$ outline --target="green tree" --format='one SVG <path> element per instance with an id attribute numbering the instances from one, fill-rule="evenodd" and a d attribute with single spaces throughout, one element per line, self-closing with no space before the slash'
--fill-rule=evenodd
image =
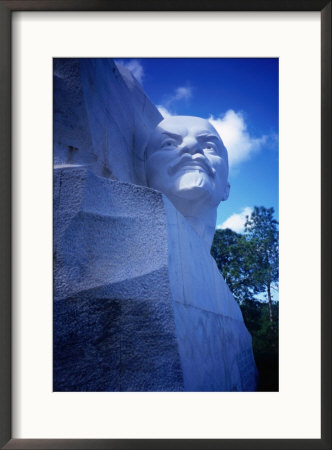
<path id="1" fill-rule="evenodd" d="M 250 242 L 245 236 L 237 233 L 229 229 L 223 229 L 221 230 L 216 230 L 211 250 L 212 255 L 216 261 L 217 265 L 236 300 L 241 303 L 245 300 L 253 299 L 255 294 L 259 293 L 260 286 L 258 286 L 253 273 L 255 268 L 254 251 Z"/>
<path id="2" fill-rule="evenodd" d="M 231 291 L 240 305 L 246 325 L 253 338 L 253 348 L 256 362 L 260 375 L 259 391 L 278 391 L 278 302 L 273 301 L 271 290 L 278 285 L 278 258 L 279 254 L 278 235 L 278 223 L 273 217 L 273 208 L 255 207 L 251 215 L 247 217 L 244 234 L 239 234 L 229 229 L 217 230 L 214 237 L 211 252 Z M 263 292 L 267 293 L 268 303 L 255 300 L 256 294 Z"/>
<path id="3" fill-rule="evenodd" d="M 270 322 L 269 315 L 269 307 L 267 303 L 253 300 L 245 300 L 240 305 L 243 315 L 244 320 L 248 330 L 252 336 L 252 342 L 255 359 L 259 373 L 259 391 L 278 391 L 279 346 L 278 343 L 278 302 L 273 302 L 272 306 L 273 312 L 274 322 Z"/>
<path id="4" fill-rule="evenodd" d="M 271 290 L 278 285 L 279 269 L 279 241 L 278 222 L 273 218 L 274 208 L 255 207 L 250 216 L 248 216 L 245 225 L 245 236 L 250 245 L 252 271 L 251 275 L 256 288 L 266 292 L 268 300 L 269 310 L 269 317 L 271 323 L 273 319 L 272 297 Z"/>

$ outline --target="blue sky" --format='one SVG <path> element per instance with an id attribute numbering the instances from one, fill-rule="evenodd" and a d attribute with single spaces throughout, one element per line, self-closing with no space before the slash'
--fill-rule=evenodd
<path id="1" fill-rule="evenodd" d="M 124 60 L 120 62 L 130 68 L 153 103 L 158 106 L 162 114 L 194 115 L 210 119 L 222 138 L 229 152 L 231 193 L 228 200 L 218 207 L 217 227 L 228 227 L 241 233 L 245 215 L 255 206 L 274 207 L 276 220 L 278 220 L 278 69 L 278 58 L 199 58 L 171 59 L 148 58 L 150 59 Z"/>

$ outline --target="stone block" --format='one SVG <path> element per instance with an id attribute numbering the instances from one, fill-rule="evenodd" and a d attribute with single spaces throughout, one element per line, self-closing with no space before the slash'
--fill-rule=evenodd
<path id="1" fill-rule="evenodd" d="M 162 195 L 150 189 L 99 177 L 82 167 L 55 169 L 54 232 L 54 391 L 183 391 L 183 377 L 176 336 L 174 313 L 169 285 L 167 265 L 167 232 Z"/>
<path id="2" fill-rule="evenodd" d="M 54 186 L 54 391 L 250 391 L 256 388 L 256 371 L 251 344 L 251 337 L 244 324 L 241 312 L 204 244 L 194 230 L 162 193 L 149 188 L 102 178 L 82 167 L 55 169 Z"/>
<path id="3" fill-rule="evenodd" d="M 151 131 L 162 118 L 159 112 L 146 95 L 138 83 L 127 69 L 116 65 L 112 59 L 106 58 L 54 58 L 54 110 L 53 119 L 54 141 L 54 166 L 75 165 L 86 165 L 96 174 L 100 176 L 138 184 L 145 184 L 144 162 L 143 151 Z"/>

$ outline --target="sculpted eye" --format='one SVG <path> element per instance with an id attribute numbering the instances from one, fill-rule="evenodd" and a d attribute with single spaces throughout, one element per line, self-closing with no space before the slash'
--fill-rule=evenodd
<path id="1" fill-rule="evenodd" d="M 175 140 L 167 139 L 169 140 L 164 141 L 161 146 L 162 148 L 169 147 L 177 145 L 176 144 Z"/>
<path id="2" fill-rule="evenodd" d="M 216 145 L 214 143 L 208 142 L 205 144 L 205 148 L 209 150 L 216 150 Z"/>

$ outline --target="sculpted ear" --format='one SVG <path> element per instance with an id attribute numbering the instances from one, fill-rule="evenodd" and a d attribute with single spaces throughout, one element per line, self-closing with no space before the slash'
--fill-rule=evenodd
<path id="1" fill-rule="evenodd" d="M 226 184 L 224 192 L 222 197 L 222 201 L 226 201 L 228 199 L 230 190 L 230 185 L 228 181 L 227 184 Z"/>

